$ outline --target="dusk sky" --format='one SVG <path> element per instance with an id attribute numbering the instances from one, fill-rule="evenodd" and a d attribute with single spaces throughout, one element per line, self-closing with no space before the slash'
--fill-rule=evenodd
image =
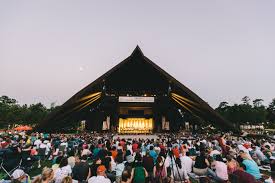
<path id="1" fill-rule="evenodd" d="M 262 98 L 267 105 L 275 96 L 275 1 L 270 0 L 260 1 L 248 0 L 238 1 L 215 0 L 165 1 L 156 0 L 122 1 L 107 1 L 35 0 L 18 1 L 10 0 L 2 0 L 0 4 L 0 95 L 7 95 L 18 100 L 20 104 L 29 104 L 41 102 L 48 106 L 53 102 L 60 105 L 81 89 L 96 79 L 131 54 L 135 47 L 139 45 L 145 55 L 198 95 L 212 106 L 217 107 L 220 102 L 227 101 L 231 104 L 240 103 L 242 97 L 248 95 L 251 99 Z"/>

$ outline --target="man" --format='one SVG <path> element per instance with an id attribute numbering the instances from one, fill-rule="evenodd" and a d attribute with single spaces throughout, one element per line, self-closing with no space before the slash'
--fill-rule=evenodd
<path id="1" fill-rule="evenodd" d="M 42 143 L 42 140 L 41 142 L 40 137 L 37 137 L 39 138 L 34 141 L 34 147 L 35 145 L 38 150 L 39 148 Z"/>
<path id="2" fill-rule="evenodd" d="M 182 165 L 182 166 L 186 168 L 187 173 L 191 173 L 192 171 L 193 164 L 193 160 L 189 157 L 189 152 L 184 152 L 182 149 L 182 154 L 180 158 Z"/>
<path id="3" fill-rule="evenodd" d="M 89 178 L 91 175 L 91 171 L 89 167 L 89 164 L 87 162 L 87 156 L 85 155 L 81 157 L 81 161 L 80 162 L 76 162 L 75 166 L 74 166 L 72 171 L 73 173 L 73 178 L 74 180 L 78 180 L 80 182 L 86 182 Z"/>
<path id="4" fill-rule="evenodd" d="M 97 169 L 97 176 L 95 176 L 91 177 L 88 181 L 88 183 L 111 183 L 110 179 L 106 178 L 106 172 L 105 174 L 106 169 L 104 165 L 100 165 Z"/>
<path id="5" fill-rule="evenodd" d="M 252 152 L 253 154 L 253 156 L 252 156 L 254 160 L 259 160 L 261 164 L 268 164 L 269 162 L 269 161 L 262 151 L 261 152 L 260 148 L 253 145 L 252 148 L 251 154 Z"/>
<path id="6" fill-rule="evenodd" d="M 83 155 L 88 156 L 89 156 L 93 153 L 88 149 L 88 145 L 86 144 L 83 145 L 83 149 L 81 155 L 81 156 L 85 156 Z"/>

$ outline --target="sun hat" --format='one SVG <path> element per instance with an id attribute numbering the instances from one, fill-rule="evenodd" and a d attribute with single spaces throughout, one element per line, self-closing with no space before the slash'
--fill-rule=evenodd
<path id="1" fill-rule="evenodd" d="M 13 179 L 18 179 L 26 174 L 25 173 L 24 171 L 20 169 L 16 169 L 12 174 Z"/>

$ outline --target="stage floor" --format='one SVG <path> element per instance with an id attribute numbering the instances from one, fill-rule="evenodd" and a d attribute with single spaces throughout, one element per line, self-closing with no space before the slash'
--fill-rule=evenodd
<path id="1" fill-rule="evenodd" d="M 125 135 L 121 134 L 120 136 L 119 134 L 114 136 L 113 135 L 113 139 L 117 139 L 119 137 L 121 139 L 158 139 L 158 136 L 156 135 L 152 135 L 154 134 L 150 135 L 144 135 L 146 134 L 133 135 L 135 134 L 131 135 Z"/>

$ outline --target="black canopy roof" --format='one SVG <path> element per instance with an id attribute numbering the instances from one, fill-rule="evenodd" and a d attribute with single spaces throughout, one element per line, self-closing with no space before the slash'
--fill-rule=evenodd
<path id="1" fill-rule="evenodd" d="M 90 108 L 96 107 L 103 100 L 109 95 L 119 96 L 129 94 L 129 93 L 135 96 L 141 95 L 145 93 L 156 96 L 165 96 L 171 103 L 177 107 L 214 125 L 224 129 L 237 131 L 232 123 L 224 119 L 205 102 L 193 92 L 162 69 L 143 54 L 138 45 L 130 56 L 107 72 L 84 88 L 74 95 L 56 110 L 51 113 L 38 125 L 38 129 L 43 130 L 48 130 L 61 127 L 68 125 L 65 119 L 72 116 L 81 116 L 85 115 L 85 108 L 89 107 Z"/>

